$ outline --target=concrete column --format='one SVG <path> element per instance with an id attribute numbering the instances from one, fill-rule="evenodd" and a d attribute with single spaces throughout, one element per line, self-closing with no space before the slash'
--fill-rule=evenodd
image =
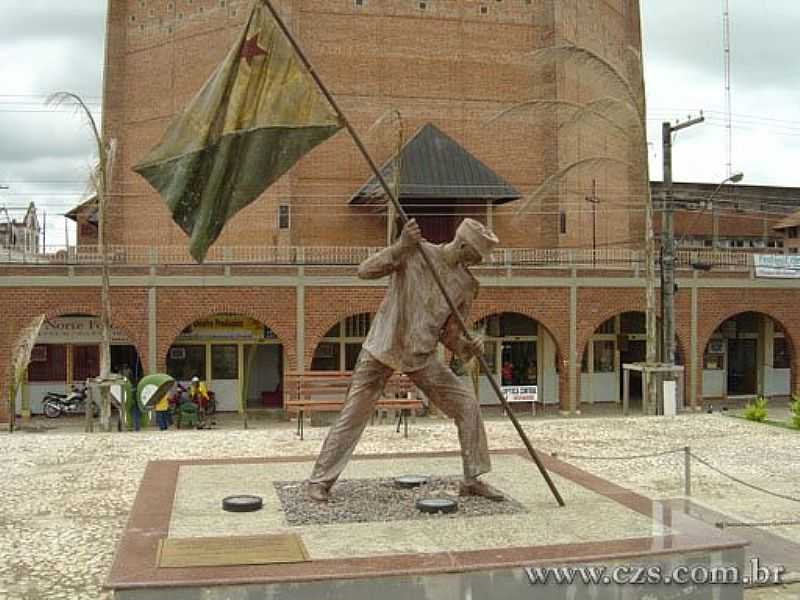
<path id="1" fill-rule="evenodd" d="M 569 343 L 568 375 L 569 379 L 569 410 L 572 415 L 578 412 L 577 380 L 578 374 L 578 357 L 579 351 L 577 347 L 577 281 L 575 268 L 571 272 L 570 291 L 570 299 L 569 316 L 570 320 Z"/>
<path id="2" fill-rule="evenodd" d="M 694 272 L 693 281 L 693 285 L 691 289 L 691 310 L 690 329 L 689 360 L 689 396 L 690 405 L 693 410 L 697 408 L 698 394 L 698 377 L 700 366 L 698 358 L 698 301 L 699 291 L 696 285 L 698 275 Z"/>
<path id="3" fill-rule="evenodd" d="M 304 372 L 305 342 L 305 297 L 304 274 L 304 267 L 301 265 L 298 270 L 298 282 L 296 288 L 296 370 L 300 372 Z"/>
<path id="4" fill-rule="evenodd" d="M 757 395 L 764 395 L 766 390 L 765 384 L 767 371 L 767 359 L 768 355 L 767 346 L 772 344 L 771 323 L 768 324 L 768 317 L 762 314 L 758 318 L 758 332 L 757 347 L 756 392 Z M 771 356 L 771 348 L 769 353 Z"/>
<path id="5" fill-rule="evenodd" d="M 148 353 L 145 369 L 147 374 L 152 374 L 157 372 L 157 316 L 157 290 L 155 286 L 148 289 L 148 343 L 147 347 Z"/>

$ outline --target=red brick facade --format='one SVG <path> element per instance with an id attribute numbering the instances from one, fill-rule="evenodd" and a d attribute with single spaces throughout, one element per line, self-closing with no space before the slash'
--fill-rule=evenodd
<path id="1" fill-rule="evenodd" d="M 637 145 L 590 124 L 559 130 L 554 108 L 520 113 L 489 123 L 500 112 L 532 98 L 582 103 L 617 92 L 605 79 L 593 80 L 571 65 L 534 66 L 529 58 L 536 49 L 573 43 L 592 49 L 625 75 L 635 91 L 641 63 L 638 0 L 427 1 L 424 11 L 416 0 L 338 0 L 274 0 L 357 129 L 364 132 L 389 111 L 400 110 L 406 139 L 423 124 L 432 122 L 525 194 L 575 161 L 601 155 L 617 159 L 577 169 L 535 203 L 520 201 L 496 209 L 492 222 L 505 247 L 591 247 L 593 229 L 599 246 L 640 246 L 643 235 L 642 170 L 628 167 Z M 109 0 L 104 100 L 104 134 L 119 141 L 109 226 L 113 244 L 186 246 L 186 237 L 173 224 L 161 199 L 130 169 L 160 138 L 171 117 L 185 105 L 230 47 L 245 17 L 251 0 Z M 328 330 L 347 316 L 376 310 L 385 289 L 355 284 L 350 266 L 305 274 L 293 267 L 158 266 L 113 268 L 112 320 L 136 348 L 147 371 L 164 369 L 168 350 L 182 330 L 199 319 L 223 312 L 248 316 L 268 326 L 283 344 L 283 370 L 309 369 L 315 348 Z M 371 175 L 344 131 L 309 154 L 262 198 L 233 218 L 217 244 L 225 246 L 382 246 L 386 238 L 386 218 L 379 212 L 349 205 L 348 199 Z M 626 270 L 511 269 L 507 274 L 486 278 L 470 320 L 502 312 L 522 313 L 542 325 L 554 341 L 560 403 L 564 411 L 577 408 L 582 352 L 598 327 L 616 314 L 644 311 L 644 286 L 640 271 Z M 750 274 L 717 272 L 695 277 L 682 271 L 676 301 L 678 351 L 687 367 L 685 397 L 702 396 L 701 358 L 710 336 L 727 317 L 750 310 L 767 314 L 782 326 L 791 351 L 791 390 L 798 390 L 800 324 L 790 314 L 798 293 L 793 284 L 756 285 Z M 1 272 L 0 309 L 4 315 L 0 348 L 0 397 L 6 398 L 10 347 L 19 331 L 37 315 L 99 314 L 97 269 L 11 266 Z M 378 163 L 396 151 L 398 125 L 389 120 L 364 138 Z M 281 202 L 291 205 L 291 229 L 279 230 L 276 209 Z M 595 189 L 599 202 L 596 216 L 585 199 Z M 722 227 L 756 227 L 740 219 Z M 6 402 L 0 402 L 0 420 L 7 415 Z"/>
<path id="2" fill-rule="evenodd" d="M 293 286 L 273 287 L 200 286 L 172 287 L 160 285 L 156 289 L 155 340 L 149 340 L 150 292 L 146 287 L 114 287 L 112 293 L 113 325 L 127 336 L 145 364 L 151 347 L 155 347 L 156 369 L 163 370 L 167 351 L 184 328 L 202 318 L 222 313 L 232 313 L 250 317 L 270 327 L 284 346 L 284 370 L 309 369 L 314 350 L 327 330 L 346 317 L 364 312 L 374 312 L 384 293 L 383 287 L 318 287 L 309 281 L 304 287 L 304 349 L 297 348 L 298 289 Z M 712 334 L 728 318 L 750 310 L 766 314 L 783 328 L 791 352 L 792 390 L 798 389 L 797 375 L 800 371 L 800 360 L 795 350 L 800 334 L 800 324 L 793 318 L 792 305 L 798 291 L 792 289 L 768 289 L 764 287 L 742 287 L 740 278 L 729 278 L 730 287 L 717 287 L 725 279 L 717 277 L 697 280 L 696 353 L 699 361 Z M 546 329 L 555 343 L 561 408 L 569 411 L 571 397 L 580 397 L 579 378 L 573 395 L 570 389 L 570 291 L 568 277 L 554 287 L 512 287 L 484 285 L 470 317 L 473 322 L 491 314 L 513 312 L 528 316 Z M 4 314 L 4 343 L 0 346 L 1 376 L 5 390 L 11 341 L 39 313 L 51 318 L 69 314 L 97 315 L 99 311 L 99 290 L 95 287 L 2 287 L 0 291 L 0 309 Z M 579 372 L 581 357 L 588 341 L 600 325 L 617 314 L 643 311 L 644 290 L 640 283 L 619 287 L 590 287 L 575 279 L 577 307 L 575 324 L 575 367 Z M 685 395 L 690 398 L 692 334 L 691 290 L 686 279 L 676 298 L 678 352 L 687 368 Z M 697 397 L 701 398 L 700 377 L 696 377 Z M 0 417 L 7 414 L 5 403 L 0 403 Z"/>
<path id="3" fill-rule="evenodd" d="M 554 106 L 514 112 L 494 122 L 499 113 L 533 98 L 575 103 L 620 93 L 608 79 L 593 81 L 568 63 L 558 67 L 531 59 L 533 51 L 554 45 L 577 44 L 592 49 L 634 82 L 640 75 L 629 59 L 640 52 L 638 1 L 634 0 L 545 0 L 510 2 L 368 0 L 359 5 L 352 0 L 274 0 L 324 81 L 328 85 L 379 164 L 396 151 L 399 125 L 391 118 L 372 129 L 373 125 L 395 109 L 401 113 L 404 140 L 430 121 L 525 194 L 554 173 L 585 157 L 605 155 L 618 161 L 578 169 L 535 204 L 500 207 L 493 223 L 507 247 L 584 246 L 591 241 L 592 221 L 583 200 L 595 180 L 603 201 L 595 223 L 599 242 L 627 245 L 641 237 L 641 210 L 627 211 L 635 191 L 629 182 L 641 180 L 642 171 L 628 172 L 633 142 L 622 141 L 597 124 L 558 130 Z M 249 10 L 250 0 L 110 0 L 104 112 L 105 134 L 118 140 L 118 174 L 109 230 L 112 241 L 121 244 L 185 244 L 185 237 L 172 222 L 160 198 L 130 169 L 159 140 L 170 118 L 194 95 L 231 46 Z M 372 173 L 344 131 L 309 154 L 261 199 L 235 216 L 219 240 L 220 245 L 381 245 L 386 239 L 385 216 L 347 202 Z M 278 203 L 290 203 L 293 217 L 290 232 L 277 229 Z M 566 232 L 559 233 L 561 211 L 566 213 Z M 480 208 L 474 216 L 483 217 L 486 209 Z"/>

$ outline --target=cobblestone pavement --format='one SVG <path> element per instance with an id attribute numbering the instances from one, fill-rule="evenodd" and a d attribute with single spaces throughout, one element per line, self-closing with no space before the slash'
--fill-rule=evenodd
<path id="1" fill-rule="evenodd" d="M 239 421 L 229 419 L 219 430 L 123 433 L 86 435 L 78 431 L 79 421 L 70 421 L 63 431 L 0 433 L 0 454 L 3 458 L 3 481 L 0 491 L 0 600 L 60 598 L 79 599 L 97 598 L 148 460 L 172 459 L 309 455 L 317 453 L 327 428 L 307 427 L 305 442 L 296 438 L 293 425 L 285 422 L 254 422 L 250 430 L 235 429 Z M 683 494 L 683 453 L 630 460 L 592 460 L 584 457 L 626 456 L 688 447 L 719 468 L 749 482 L 789 496 L 800 496 L 797 455 L 800 432 L 757 424 L 716 414 L 674 417 L 522 418 L 523 425 L 537 448 L 544 452 L 553 452 L 587 470 L 651 497 L 674 497 Z M 730 481 L 697 463 L 693 467 L 693 498 L 735 518 L 760 521 L 797 519 L 798 503 L 775 498 Z M 358 449 L 359 453 L 410 452 L 458 449 L 455 427 L 446 419 L 420 418 L 410 426 L 407 440 L 389 424 L 368 426 Z M 493 449 L 522 447 L 510 423 L 502 418 L 487 418 L 487 433 Z M 800 591 L 797 586 L 748 591 L 748 600 L 799 599 Z M 770 527 L 772 532 L 800 543 L 800 526 Z M 540 477 L 534 468 L 527 476 Z"/>

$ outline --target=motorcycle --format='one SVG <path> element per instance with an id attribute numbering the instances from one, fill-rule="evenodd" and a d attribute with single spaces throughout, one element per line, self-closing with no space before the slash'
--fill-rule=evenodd
<path id="1" fill-rule="evenodd" d="M 43 399 L 43 410 L 45 415 L 49 418 L 56 418 L 64 414 L 84 414 L 87 400 L 87 390 L 85 386 L 81 385 L 74 385 L 70 394 L 63 394 L 52 392 L 48 392 Z M 93 417 L 99 416 L 99 407 L 94 403 L 92 403 Z"/>

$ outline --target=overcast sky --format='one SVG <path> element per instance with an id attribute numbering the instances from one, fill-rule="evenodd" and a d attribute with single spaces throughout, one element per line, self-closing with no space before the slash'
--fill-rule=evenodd
<path id="1" fill-rule="evenodd" d="M 104 40 L 106 0 L 27 0 L 23 2 L 0 1 L 0 140 L 0 183 L 11 187 L 0 191 L 0 202 L 18 219 L 30 199 L 47 212 L 47 245 L 64 243 L 64 213 L 81 199 L 92 158 L 92 142 L 84 122 L 72 112 L 54 112 L 43 106 L 44 98 L 52 92 L 69 89 L 82 95 L 99 117 Z M 696 116 L 704 109 L 707 122 L 679 133 L 674 148 L 674 180 L 719 182 L 726 177 L 727 148 L 724 112 L 722 0 L 642 0 L 646 83 L 648 99 L 651 178 L 661 179 L 661 121 Z M 745 183 L 800 187 L 800 71 L 795 67 L 800 53 L 800 0 L 730 0 L 732 30 L 733 170 L 745 172 Z"/>

